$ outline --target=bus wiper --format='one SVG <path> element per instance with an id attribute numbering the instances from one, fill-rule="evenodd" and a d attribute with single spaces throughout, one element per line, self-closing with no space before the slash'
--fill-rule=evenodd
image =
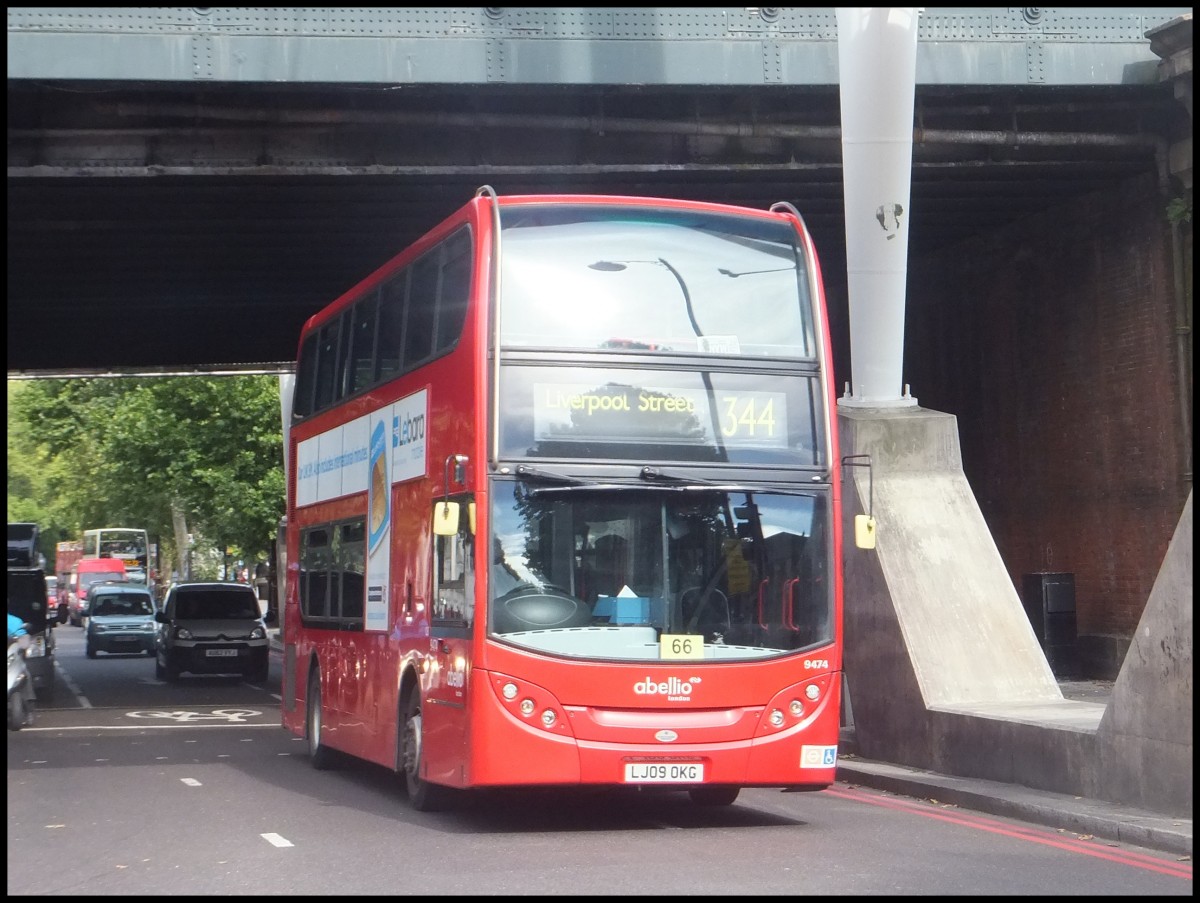
<path id="1" fill-rule="evenodd" d="M 651 482 L 659 481 L 663 482 L 697 484 L 709 486 L 717 485 L 711 481 L 692 475 L 669 471 L 650 466 L 644 466 L 641 470 L 639 475 L 644 480 Z"/>
<path id="2" fill-rule="evenodd" d="M 526 480 L 563 483 L 574 485 L 583 485 L 585 481 L 565 475 L 521 464 L 516 467 L 515 473 L 518 477 Z"/>

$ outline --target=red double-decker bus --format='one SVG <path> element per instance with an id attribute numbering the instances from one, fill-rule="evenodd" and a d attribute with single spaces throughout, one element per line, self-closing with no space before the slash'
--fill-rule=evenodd
<path id="1" fill-rule="evenodd" d="M 785 202 L 763 210 L 670 199 L 596 196 L 498 196 L 485 185 L 465 206 L 309 320 L 301 335 L 287 443 L 289 459 L 282 722 L 306 743 L 314 766 L 326 768 L 335 749 L 402 773 L 413 807 L 436 809 L 456 790 L 506 786 L 625 786 L 687 790 L 699 804 L 728 805 L 748 785 L 819 790 L 835 780 L 842 670 L 840 473 L 823 288 L 817 256 L 800 215 Z"/>

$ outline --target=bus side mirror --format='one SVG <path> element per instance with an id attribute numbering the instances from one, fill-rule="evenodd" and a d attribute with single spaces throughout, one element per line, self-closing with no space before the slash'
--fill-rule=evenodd
<path id="1" fill-rule="evenodd" d="M 460 514 L 460 507 L 458 502 L 452 501 L 439 501 L 434 504 L 433 525 L 433 531 L 436 536 L 452 536 L 457 534 Z"/>
<path id="2" fill-rule="evenodd" d="M 873 516 L 873 471 L 871 459 L 869 454 L 846 455 L 842 459 L 842 466 L 858 466 L 867 468 L 869 481 L 867 513 L 855 515 L 855 546 L 861 549 L 868 550 L 876 549 L 876 522 Z"/>
<path id="3" fill-rule="evenodd" d="M 855 515 L 855 543 L 858 548 L 867 550 L 874 549 L 876 545 L 876 522 L 872 516 L 864 514 Z"/>

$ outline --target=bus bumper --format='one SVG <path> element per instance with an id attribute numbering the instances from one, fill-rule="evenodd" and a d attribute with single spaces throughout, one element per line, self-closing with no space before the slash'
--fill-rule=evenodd
<path id="1" fill-rule="evenodd" d="M 472 702 L 477 715 L 467 786 L 521 786 L 624 785 L 686 788 L 697 784 L 688 777 L 701 773 L 703 784 L 809 788 L 817 789 L 834 783 L 837 762 L 839 681 L 836 674 L 820 677 L 824 692 L 819 703 L 801 719 L 775 730 L 764 725 L 772 706 L 710 714 L 725 726 L 711 729 L 711 740 L 693 728 L 685 739 L 669 726 L 681 712 L 640 710 L 629 716 L 648 725 L 663 724 L 661 730 L 644 729 L 640 740 L 601 738 L 590 709 L 557 705 L 548 697 L 534 698 L 529 716 L 519 710 L 519 698 L 509 705 L 494 688 L 495 680 L 474 681 Z M 703 771 L 671 767 L 685 764 L 700 764 Z M 543 713 L 556 712 L 549 726 Z M 637 775 L 653 775 L 648 781 L 638 780 Z"/>

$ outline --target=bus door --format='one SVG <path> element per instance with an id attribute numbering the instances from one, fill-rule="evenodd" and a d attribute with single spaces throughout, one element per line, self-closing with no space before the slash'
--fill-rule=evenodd
<path id="1" fill-rule="evenodd" d="M 475 504 L 470 494 L 438 499 L 434 504 L 434 560 L 429 655 L 431 662 L 423 707 L 424 747 L 430 780 L 451 784 L 462 784 L 465 778 L 463 771 L 467 758 L 467 683 L 471 678 L 471 639 L 475 621 Z"/>

